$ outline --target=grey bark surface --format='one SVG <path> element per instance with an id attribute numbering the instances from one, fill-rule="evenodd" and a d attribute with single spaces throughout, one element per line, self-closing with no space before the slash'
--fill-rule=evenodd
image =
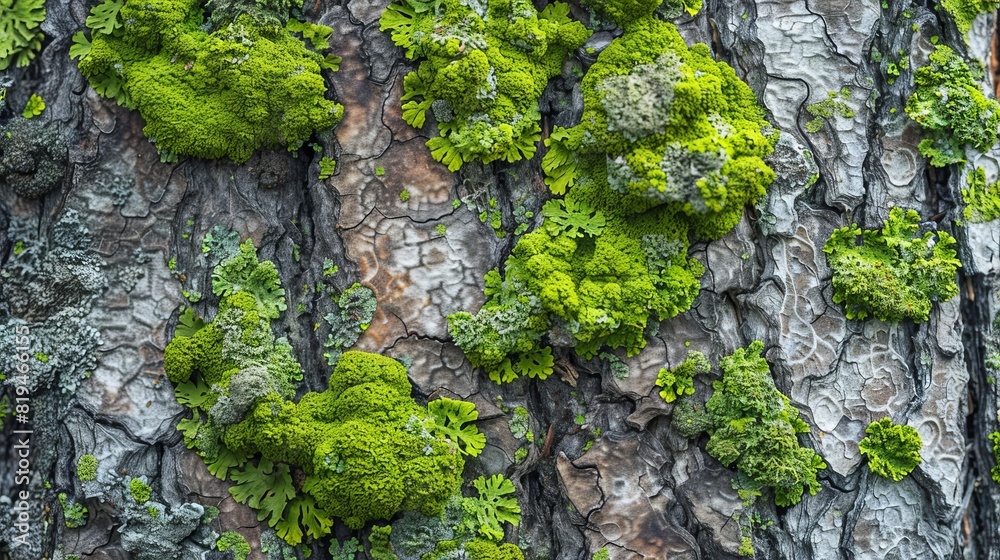
<path id="1" fill-rule="evenodd" d="M 677 22 L 686 40 L 706 42 L 750 84 L 783 137 L 769 163 L 779 175 L 766 197 L 725 238 L 691 248 L 707 270 L 693 309 L 664 323 L 641 354 L 625 359 L 631 374 L 619 380 L 601 363 L 563 354 L 580 376 L 573 385 L 556 377 L 498 387 L 471 366 L 447 335 L 447 314 L 481 307 L 483 274 L 502 264 L 514 237 L 499 238 L 469 205 L 452 206 L 459 196 L 483 208 L 495 196 L 508 226 L 517 200 L 537 211 L 547 196 L 537 161 L 466 167 L 456 175 L 431 159 L 424 136 L 401 120 L 402 77 L 413 67 L 377 28 L 385 0 L 307 4 L 306 17 L 335 28 L 333 43 L 344 63 L 327 81 L 346 115 L 322 146 L 339 161 L 334 177 L 317 180 L 319 154 L 260 151 L 244 164 L 190 159 L 165 165 L 142 134 L 142 117 L 96 95 L 67 56 L 71 34 L 82 27 L 90 4 L 49 1 L 45 48 L 31 67 L 16 70 L 8 102 L 18 108 L 36 91 L 49 105 L 43 116 L 67 141 L 70 164 L 60 189 L 31 201 L 0 185 L 0 261 L 5 272 L 0 319 L 25 321 L 52 342 L 81 339 L 72 363 L 54 365 L 51 379 L 34 388 L 33 547 L 14 547 L 10 508 L 0 502 L 0 557 L 18 560 L 48 558 L 217 558 L 210 532 L 190 521 L 206 505 L 221 509 L 214 531 L 238 530 L 248 538 L 259 560 L 268 537 L 248 507 L 237 503 L 183 442 L 174 425 L 185 415 L 162 371 L 162 355 L 185 301 L 182 289 L 207 295 L 192 307 L 204 316 L 213 306 L 209 263 L 200 241 L 217 224 L 254 239 L 262 259 L 275 260 L 288 295 L 288 308 L 275 331 L 289 338 L 307 377 L 301 391 L 324 389 L 330 371 L 323 357 L 324 327 L 314 331 L 333 303 L 315 290 L 327 258 L 341 267 L 333 282 L 341 290 L 358 281 L 376 291 L 379 310 L 355 348 L 405 359 L 419 399 L 442 391 L 477 403 L 489 446 L 466 467 L 466 478 L 503 471 L 515 482 L 524 517 L 513 538 L 531 558 L 580 560 L 607 546 L 612 560 L 650 558 L 722 560 L 736 558 L 746 511 L 731 484 L 734 474 L 704 452 L 704 441 L 683 439 L 669 426 L 672 407 L 657 396 L 657 370 L 682 363 L 690 350 L 702 350 L 713 364 L 736 348 L 762 339 L 777 384 L 813 429 L 803 440 L 827 461 L 822 491 L 787 509 L 759 502 L 753 511 L 773 525 L 752 530 L 757 559 L 999 559 L 1000 555 L 1000 491 L 988 474 L 994 462 L 987 434 L 997 428 L 997 397 L 983 361 L 997 304 L 994 289 L 1000 266 L 1000 229 L 996 223 L 955 225 L 965 170 L 930 169 L 916 147 L 922 131 L 903 111 L 915 68 L 925 64 L 933 36 L 972 58 L 989 62 L 993 16 L 979 17 L 966 42 L 943 12 L 894 0 L 814 1 L 707 2 L 700 15 Z M 959 297 L 935 305 L 929 322 L 848 321 L 833 296 L 823 246 L 833 229 L 855 222 L 876 229 L 894 205 L 914 209 L 960 243 Z M 898 484 L 871 474 L 856 446 L 869 422 L 885 417 L 916 427 L 923 439 L 923 463 Z M 571 125 L 581 110 L 574 60 L 541 101 L 550 123 Z M 151 527 L 121 504 L 131 476 L 147 478 L 165 514 Z M 855 118 L 831 117 L 818 133 L 806 133 L 807 106 L 847 86 Z M 521 464 L 503 406 L 527 406 L 538 443 Z M 91 522 L 69 530 L 58 513 L 57 492 L 86 497 Z M 7 418 L 0 454 L 0 496 L 11 495 L 14 423 Z M 891 85 L 871 54 L 902 51 L 911 63 Z M 98 481 L 83 484 L 74 476 L 76 460 L 87 452 L 100 460 Z M 1000 170 L 1000 150 L 968 157 L 994 179 Z M 20 269 L 12 249 L 18 240 L 37 253 Z M 50 257 L 76 243 L 71 261 Z M 590 44 L 606 44 L 612 35 L 600 32 Z M 328 557 L 318 545 L 312 558 Z"/>

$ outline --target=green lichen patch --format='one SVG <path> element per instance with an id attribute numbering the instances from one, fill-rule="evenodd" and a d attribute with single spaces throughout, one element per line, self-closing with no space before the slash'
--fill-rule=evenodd
<path id="1" fill-rule="evenodd" d="M 823 124 L 828 120 L 836 116 L 847 119 L 854 118 L 855 112 L 844 102 L 850 99 L 851 91 L 845 87 L 839 92 L 834 91 L 828 92 L 828 98 L 820 102 L 808 105 L 806 111 L 815 118 L 807 122 L 805 126 L 807 132 L 814 133 L 822 129 Z"/>
<path id="2" fill-rule="evenodd" d="M 775 503 L 780 506 L 794 505 L 800 501 L 805 490 L 814 495 L 820 488 L 816 473 L 827 466 L 816 452 L 799 444 L 796 434 L 809 432 L 809 427 L 799 416 L 799 412 L 775 386 L 767 363 L 761 356 L 763 344 L 756 340 L 746 349 L 740 348 L 720 361 L 722 379 L 713 383 L 714 393 L 705 406 L 711 418 L 710 438 L 705 449 L 725 466 L 736 466 L 740 475 L 738 482 L 742 496 L 756 496 L 766 487 L 773 488 Z"/>
<path id="3" fill-rule="evenodd" d="M 921 461 L 920 451 L 922 446 L 922 440 L 916 429 L 910 426 L 896 424 L 889 418 L 884 418 L 870 424 L 866 429 L 866 437 L 858 443 L 860 452 L 868 458 L 868 465 L 872 472 L 883 477 L 889 478 L 897 482 L 912 472 Z"/>
<path id="4" fill-rule="evenodd" d="M 516 370 L 521 359 L 553 346 L 568 346 L 587 359 L 597 355 L 602 347 L 623 348 L 632 356 L 644 347 L 647 326 L 688 310 L 699 290 L 703 265 L 687 256 L 690 236 L 714 239 L 728 232 L 740 219 L 745 205 L 758 201 L 775 175 L 763 160 L 776 142 L 750 88 L 738 79 L 731 67 L 713 60 L 706 45 L 687 47 L 673 25 L 649 17 L 631 23 L 600 55 L 583 80 L 584 112 L 580 126 L 555 129 L 547 142 L 550 148 L 542 163 L 551 190 L 566 197 L 544 204 L 542 226 L 520 238 L 504 266 L 504 275 L 492 270 L 485 279 L 486 303 L 476 315 L 460 312 L 449 317 L 450 333 L 474 365 L 483 367 L 494 381 L 506 382 L 520 376 Z"/>
<path id="5" fill-rule="evenodd" d="M 57 496 L 63 512 L 64 524 L 69 528 L 78 528 L 86 525 L 88 517 L 88 510 L 84 505 L 77 502 L 68 497 L 66 493 L 61 493 Z"/>
<path id="6" fill-rule="evenodd" d="M 251 547 L 245 537 L 239 533 L 234 531 L 227 531 L 220 536 L 216 543 L 216 549 L 222 552 L 231 550 L 235 560 L 246 560 L 251 551 Z"/>
<path id="7" fill-rule="evenodd" d="M 27 66 L 41 48 L 44 35 L 39 28 L 46 15 L 45 4 L 44 0 L 0 0 L 0 71 L 6 70 L 12 66 L 21 67 Z"/>
<path id="8" fill-rule="evenodd" d="M 284 310 L 274 305 L 281 286 L 273 263 L 258 261 L 251 241 L 243 243 L 240 253 L 218 264 L 212 276 L 228 288 L 215 292 L 223 297 L 213 322 L 192 322 L 174 336 L 164 352 L 164 370 L 176 386 L 177 400 L 192 410 L 192 417 L 178 424 L 186 444 L 204 458 L 212 475 L 235 482 L 229 493 L 258 512 L 258 520 L 274 528 L 277 535 L 293 546 L 308 538 L 319 539 L 330 532 L 335 516 L 355 530 L 375 519 L 388 519 L 400 511 L 415 510 L 428 515 L 439 515 L 460 484 L 465 454 L 477 455 L 486 442 L 474 424 L 479 415 L 472 404 L 443 398 L 421 407 L 411 397 L 412 388 L 402 363 L 382 356 L 352 351 L 341 354 L 325 391 L 305 393 L 297 402 L 291 400 L 302 374 L 288 341 L 274 338 L 270 324 Z M 355 321 L 353 299 L 341 297 L 342 307 Z"/>
<path id="9" fill-rule="evenodd" d="M 984 152 L 988 151 L 997 140 L 997 130 L 1000 125 L 1000 103 L 985 97 L 967 63 L 951 49 L 939 44 L 930 55 L 930 63 L 916 70 L 914 78 L 915 88 L 906 105 L 906 113 L 923 128 L 928 136 L 917 145 L 921 153 L 930 160 L 931 165 L 940 167 L 965 161 L 965 150 L 969 148 Z"/>
<path id="10" fill-rule="evenodd" d="M 822 249 L 833 272 L 833 302 L 843 304 L 847 319 L 863 319 L 871 315 L 883 321 L 894 322 L 911 319 L 918 323 L 928 320 L 932 301 L 946 301 L 958 294 L 955 273 L 961 262 L 956 258 L 955 239 L 944 231 L 919 233 L 921 227 L 919 214 L 913 210 L 904 210 L 898 207 L 891 210 L 888 219 L 881 230 L 862 230 L 856 224 L 835 230 Z M 863 244 L 856 243 L 860 235 Z"/>
<path id="11" fill-rule="evenodd" d="M 962 189 L 962 199 L 965 204 L 963 211 L 963 218 L 967 221 L 973 223 L 981 223 L 991 221 L 1000 218 L 1000 181 L 987 183 L 985 169 L 978 167 L 966 175 L 966 188 Z"/>
<path id="12" fill-rule="evenodd" d="M 87 23 L 92 35 L 88 40 L 82 31 L 74 36 L 70 55 L 79 59 L 79 69 L 99 94 L 116 100 L 120 105 L 139 111 L 146 123 L 143 132 L 154 143 L 165 161 L 186 155 L 209 159 L 225 157 L 241 163 L 261 146 L 297 149 L 315 132 L 333 127 L 342 116 L 343 107 L 327 98 L 322 69 L 335 69 L 340 59 L 325 53 L 332 30 L 324 26 L 288 19 L 289 2 L 257 3 L 224 3 L 217 5 L 208 24 L 202 0 L 107 0 L 93 9 Z M 272 17 L 262 17 L 258 10 L 265 5 Z"/>
<path id="13" fill-rule="evenodd" d="M 988 435 L 989 440 L 991 441 L 995 464 L 991 469 L 991 477 L 996 483 L 1000 484 L 1000 432 L 994 431 Z"/>
<path id="14" fill-rule="evenodd" d="M 149 501 L 151 497 L 152 489 L 149 485 L 139 478 L 132 478 L 129 483 L 129 489 L 131 497 L 137 504 L 142 505 Z"/>
<path id="15" fill-rule="evenodd" d="M 403 119 L 414 128 L 422 128 L 430 111 L 440 132 L 426 143 L 434 158 L 456 171 L 466 162 L 475 160 L 487 163 L 499 160 L 511 162 L 534 156 L 541 133 L 538 101 L 550 78 L 559 75 L 566 56 L 585 42 L 590 33 L 581 23 L 570 21 L 568 4 L 557 2 L 549 5 L 539 13 L 528 0 L 489 0 L 481 2 L 400 0 L 389 5 L 380 20 L 380 30 L 391 32 L 392 40 L 404 50 L 408 59 L 421 61 L 418 69 L 404 77 Z"/>
<path id="16" fill-rule="evenodd" d="M 659 394 L 667 403 L 671 403 L 681 396 L 694 394 L 694 377 L 699 374 L 704 374 L 710 372 L 711 366 L 703 353 L 695 351 L 691 353 L 682 364 L 672 369 L 661 368 L 658 373 L 656 385 L 662 389 Z"/>
<path id="17" fill-rule="evenodd" d="M 942 0 L 939 5 L 952 16 L 959 31 L 964 34 L 968 32 L 971 28 L 974 20 L 978 15 L 991 12 L 996 12 L 1000 7 L 1000 2 L 993 0 Z"/>
<path id="18" fill-rule="evenodd" d="M 80 480 L 85 482 L 95 480 L 97 476 L 97 470 L 99 466 L 99 463 L 95 456 L 91 454 L 84 454 L 79 459 L 77 465 L 77 475 Z"/>

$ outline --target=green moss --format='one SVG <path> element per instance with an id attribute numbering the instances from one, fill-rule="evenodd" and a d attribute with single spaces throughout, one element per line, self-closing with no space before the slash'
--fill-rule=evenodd
<path id="1" fill-rule="evenodd" d="M 46 107 L 45 103 L 41 96 L 36 94 L 32 94 L 27 102 L 22 114 L 23 118 L 30 119 L 41 114 Z"/>
<path id="2" fill-rule="evenodd" d="M 962 190 L 962 198 L 965 205 L 963 216 L 966 221 L 974 223 L 981 223 L 991 221 L 1000 218 L 1000 180 L 987 184 L 985 170 L 978 166 L 966 176 L 967 187 Z"/>
<path id="3" fill-rule="evenodd" d="M 287 19 L 288 2 L 273 2 L 273 18 L 262 17 L 237 3 L 217 5 L 210 24 L 205 23 L 205 10 L 201 0 L 108 0 L 95 7 L 87 21 L 92 34 L 89 42 L 82 32 L 75 35 L 71 55 L 79 59 L 79 69 L 99 94 L 116 100 L 120 105 L 139 111 L 146 123 L 143 133 L 154 142 L 166 162 L 185 154 L 206 159 L 225 157 L 242 163 L 259 147 L 285 146 L 295 151 L 313 132 L 330 128 L 340 120 L 344 108 L 325 98 L 326 89 L 321 69 L 336 69 L 337 58 L 324 54 L 332 30 L 324 26 Z"/>
<path id="4" fill-rule="evenodd" d="M 1000 2 L 993 0 L 942 0 L 940 6 L 946 10 L 953 18 L 957 27 L 961 33 L 965 34 L 970 30 L 973 22 L 976 17 L 981 14 L 991 12 L 996 12 L 1000 7 Z"/>
<path id="5" fill-rule="evenodd" d="M 234 531 L 227 531 L 220 536 L 216 543 L 216 549 L 222 552 L 232 550 L 235 560 L 246 560 L 252 550 L 245 537 L 239 533 Z"/>
<path id="6" fill-rule="evenodd" d="M 984 96 L 971 70 L 964 60 L 948 47 L 939 44 L 930 55 L 930 64 L 915 70 L 915 91 L 908 99 L 905 110 L 907 114 L 920 125 L 928 136 L 918 146 L 922 154 L 930 159 L 931 165 L 939 167 L 965 161 L 965 148 L 971 148 L 984 153 L 993 146 L 997 138 L 997 129 L 1000 124 L 1000 104 Z"/>
<path id="7" fill-rule="evenodd" d="M 991 469 L 991 477 L 996 483 L 1000 484 L 1000 432 L 995 431 L 987 435 L 992 444 L 995 465 Z"/>
<path id="8" fill-rule="evenodd" d="M 862 319 L 872 315 L 883 321 L 898 322 L 908 318 L 921 322 L 928 320 L 932 301 L 948 301 L 958 293 L 955 274 L 961 262 L 956 258 L 955 239 L 944 231 L 920 233 L 920 217 L 915 210 L 905 211 L 898 207 L 892 209 L 882 230 L 862 230 L 856 225 L 835 230 L 823 248 L 833 273 L 834 303 L 844 303 L 846 317 L 850 319 Z M 857 237 L 862 236 L 863 244 L 857 245 Z"/>
<path id="9" fill-rule="evenodd" d="M 391 526 L 377 526 L 373 527 L 369 536 L 369 555 L 372 560 L 398 560 L 398 556 L 392 551 L 392 546 L 390 540 L 392 530 Z"/>
<path id="10" fill-rule="evenodd" d="M 908 475 L 921 462 L 920 451 L 923 444 L 920 436 L 916 429 L 910 426 L 894 424 L 889 417 L 870 423 L 866 430 L 866 437 L 859 442 L 859 451 L 868 458 L 868 465 L 872 472 L 881 476 L 897 481 Z"/>
<path id="11" fill-rule="evenodd" d="M 398 196 L 400 201 L 404 203 L 408 201 L 411 197 L 411 195 L 409 191 L 405 189 L 401 190 Z"/>
<path id="12" fill-rule="evenodd" d="M 63 493 L 59 493 L 57 497 L 62 508 L 65 525 L 69 528 L 78 528 L 86 525 L 88 512 L 87 508 L 81 504 L 73 500 L 68 498 L 67 494 Z"/>
<path id="13" fill-rule="evenodd" d="M 20 67 L 27 66 L 41 48 L 44 35 L 39 28 L 46 15 L 45 4 L 44 0 L 0 0 L 0 71 L 6 70 L 13 65 Z"/>
<path id="14" fill-rule="evenodd" d="M 333 176 L 336 168 L 336 161 L 335 159 L 323 156 L 319 162 L 319 168 L 318 179 L 323 180 L 327 179 Z"/>
<path id="15" fill-rule="evenodd" d="M 766 486 L 774 489 L 775 503 L 780 506 L 794 505 L 800 501 L 804 490 L 814 495 L 821 488 L 815 474 L 827 466 L 815 451 L 798 445 L 797 434 L 809 432 L 809 426 L 799 418 L 799 412 L 775 386 L 767 362 L 760 356 L 764 346 L 759 340 L 745 349 L 741 348 L 721 360 L 722 379 L 713 383 L 714 393 L 707 403 L 706 408 L 711 417 L 710 439 L 705 450 L 726 466 L 735 466 L 740 474 L 741 487 L 747 494 L 759 494 Z"/>
<path id="16" fill-rule="evenodd" d="M 661 368 L 658 373 L 656 385 L 662 388 L 659 394 L 667 403 L 673 402 L 678 398 L 685 395 L 692 395 L 695 391 L 693 381 L 695 375 L 709 373 L 711 366 L 703 353 L 695 351 L 690 353 L 684 362 L 675 368 L 671 369 Z"/>
<path id="17" fill-rule="evenodd" d="M 687 311 L 697 295 L 704 266 L 687 256 L 690 236 L 712 239 L 725 235 L 740 220 L 745 205 L 758 201 L 775 174 L 763 163 L 775 141 L 752 92 L 729 66 L 715 61 L 704 44 L 689 49 L 673 25 L 648 17 L 630 23 L 623 34 L 604 49 L 582 82 L 584 111 L 580 125 L 570 129 L 556 128 L 548 140 L 549 150 L 542 163 L 550 189 L 566 198 L 545 203 L 543 226 L 520 237 L 504 267 L 504 276 L 492 270 L 485 279 L 486 303 L 476 315 L 457 313 L 449 317 L 450 333 L 474 366 L 483 367 L 495 381 L 506 382 L 519 376 L 516 368 L 523 358 L 555 345 L 570 346 L 587 359 L 598 354 L 602 347 L 623 348 L 632 356 L 644 347 L 647 325 Z"/>
<path id="18" fill-rule="evenodd" d="M 133 478 L 130 480 L 129 487 L 130 493 L 133 499 L 140 505 L 145 504 L 151 497 L 152 488 L 148 484 L 137 478 Z"/>
<path id="19" fill-rule="evenodd" d="M 595 552 L 592 556 L 592 560 L 609 560 L 610 556 L 607 547 L 602 547 Z"/>
<path id="20" fill-rule="evenodd" d="M 297 403 L 291 400 L 302 371 L 285 339 L 275 340 L 269 322 L 279 315 L 272 303 L 280 285 L 272 262 L 258 262 L 252 244 L 244 244 L 240 253 L 217 266 L 212 276 L 226 281 L 217 315 L 211 323 L 187 321 L 182 335 L 180 328 L 165 350 L 165 371 L 176 384 L 177 400 L 192 410 L 192 417 L 178 424 L 187 445 L 201 454 L 213 475 L 236 482 L 230 491 L 235 500 L 248 505 L 289 544 L 298 545 L 306 536 L 317 539 L 329 533 L 335 516 L 355 530 L 375 519 L 388 519 L 400 511 L 413 510 L 436 516 L 460 485 L 464 454 L 476 455 L 486 443 L 473 422 L 479 417 L 473 404 L 442 398 L 423 408 L 410 397 L 412 390 L 405 368 L 395 360 L 373 354 L 347 352 L 338 358 L 326 391 L 305 393 Z M 374 312 L 374 299 L 367 288 L 356 285 L 338 299 L 345 316 L 357 321 L 363 311 Z M 293 472 L 301 472 L 305 478 L 293 483 Z"/>
<path id="21" fill-rule="evenodd" d="M 77 476 L 82 481 L 92 481 L 96 479 L 99 463 L 95 456 L 90 454 L 84 454 L 79 459 L 77 465 Z"/>
<path id="22" fill-rule="evenodd" d="M 404 49 L 408 59 L 421 61 L 417 70 L 404 78 L 403 119 L 414 128 L 423 128 L 429 110 L 437 123 L 439 133 L 427 142 L 433 157 L 455 171 L 466 162 L 476 160 L 486 163 L 499 160 L 511 162 L 534 156 L 541 133 L 538 101 L 550 78 L 560 74 L 565 57 L 584 42 L 590 34 L 580 23 L 569 20 L 569 6 L 559 2 L 548 5 L 540 14 L 528 0 L 492 0 L 476 3 L 447 0 L 432 2 L 421 0 L 399 0 L 388 7 L 381 17 L 380 29 L 391 32 L 392 40 Z"/>

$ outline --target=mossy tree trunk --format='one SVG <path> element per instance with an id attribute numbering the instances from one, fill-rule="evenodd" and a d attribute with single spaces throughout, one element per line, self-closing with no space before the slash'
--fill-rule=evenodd
<path id="1" fill-rule="evenodd" d="M 988 64 L 994 39 L 992 14 L 980 16 L 965 39 L 945 12 L 903 2 L 707 1 L 700 14 L 676 22 L 688 42 L 706 42 L 750 84 L 784 138 L 769 163 L 779 175 L 766 197 L 724 239 L 693 244 L 691 254 L 708 268 L 693 309 L 664 323 L 621 380 L 600 362 L 559 355 L 571 375 L 498 387 L 472 368 L 448 338 L 446 315 L 482 305 L 482 275 L 501 264 L 511 247 L 514 201 L 525 199 L 537 215 L 546 195 L 537 161 L 464 167 L 459 177 L 432 160 L 424 136 L 400 120 L 402 77 L 413 67 L 378 29 L 381 2 L 306 2 L 305 18 L 335 27 L 333 43 L 344 63 L 327 83 L 346 109 L 344 120 L 319 146 L 339 161 L 333 178 L 318 180 L 320 151 L 259 151 L 246 164 L 191 159 L 164 165 L 142 134 L 142 117 L 96 95 L 67 56 L 71 34 L 82 27 L 90 4 L 49 2 L 45 47 L 31 67 L 14 70 L 7 103 L 18 110 L 37 92 L 48 105 L 41 118 L 62 132 L 70 161 L 61 188 L 38 200 L 23 199 L 0 184 L 0 259 L 8 272 L 0 320 L 25 319 L 46 348 L 68 348 L 96 328 L 100 342 L 53 360 L 98 360 L 89 377 L 58 369 L 34 391 L 32 547 L 10 547 L 15 535 L 8 508 L 0 510 L 0 557 L 23 560 L 68 553 L 102 560 L 143 556 L 122 544 L 140 539 L 135 521 L 123 528 L 115 503 L 124 479 L 147 476 L 156 502 L 178 509 L 191 502 L 220 508 L 216 531 L 240 530 L 261 559 L 261 530 L 252 511 L 230 499 L 226 485 L 212 477 L 174 429 L 183 412 L 162 372 L 162 352 L 185 304 L 204 314 L 215 306 L 202 238 L 216 225 L 255 239 L 261 258 L 275 261 L 289 297 L 279 336 L 288 336 L 306 373 L 303 391 L 324 389 L 329 373 L 322 346 L 331 299 L 314 288 L 323 281 L 342 291 L 358 280 L 376 291 L 379 309 L 357 348 L 406 359 L 419 398 L 439 392 L 476 401 L 489 446 L 467 469 L 467 477 L 503 471 L 516 483 L 523 514 L 515 539 L 531 558 L 581 559 L 606 546 L 613 560 L 639 557 L 735 559 L 748 536 L 760 559 L 1000 558 L 1000 487 L 989 478 L 994 456 L 987 435 L 997 429 L 996 385 L 985 365 L 996 303 L 995 284 L 1000 265 L 1000 231 L 995 223 L 961 225 L 961 187 L 970 168 L 982 165 L 995 180 L 1000 151 L 970 155 L 969 164 L 932 169 L 917 149 L 923 131 L 903 112 L 914 75 L 936 43 Z M 703 440 L 685 440 L 670 427 L 671 406 L 659 399 L 654 382 L 661 366 L 677 366 L 696 348 L 713 362 L 759 338 L 778 384 L 813 430 L 800 439 L 825 457 L 821 492 L 790 508 L 744 507 L 731 484 L 735 474 L 707 455 Z M 853 222 L 878 229 L 894 205 L 917 210 L 929 227 L 951 232 L 960 243 L 959 298 L 937 303 L 925 324 L 848 321 L 833 296 L 822 246 L 833 230 Z M 856 446 L 868 424 L 885 416 L 916 428 L 924 440 L 922 465 L 898 483 L 871 474 Z M 548 124 L 570 125 L 580 115 L 572 61 L 543 98 Z M 211 541 L 181 522 L 148 532 L 147 538 L 173 543 L 181 558 L 197 558 Z M 535 440 L 521 463 L 503 406 L 526 406 Z M 66 528 L 56 495 L 74 494 L 90 511 L 83 528 Z M 0 445 L 0 496 L 14 491 L 14 448 Z M 84 484 L 75 475 L 76 461 L 88 452 L 100 461 L 98 483 Z M 477 216 L 496 197 L 508 234 L 502 239 Z M 815 122 L 809 107 L 832 97 L 851 110 Z M 44 266 L 44 254 L 76 243 L 83 256 Z M 39 287 L 29 305 L 16 300 L 18 283 Z M 39 254 L 17 269 L 16 242 Z M 6 418 L 3 442 L 13 442 L 16 422 Z M 331 282 L 323 273 L 327 258 L 340 266 Z M 61 230 L 55 226 L 71 209 L 77 212 Z M 45 330 L 56 321 L 73 328 Z M 329 556 L 317 544 L 313 559 Z"/>

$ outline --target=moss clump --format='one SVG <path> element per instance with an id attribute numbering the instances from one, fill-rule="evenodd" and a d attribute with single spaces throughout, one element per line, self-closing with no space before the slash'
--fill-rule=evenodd
<path id="1" fill-rule="evenodd" d="M 734 465 L 741 475 L 740 482 L 742 493 L 754 496 L 767 486 L 774 489 L 775 503 L 780 506 L 794 505 L 800 501 L 805 490 L 813 495 L 821 489 L 816 474 L 827 466 L 815 451 L 798 445 L 797 434 L 810 432 L 808 425 L 799 418 L 799 412 L 775 386 L 767 363 L 761 356 L 763 342 L 755 341 L 745 349 L 741 348 L 721 360 L 722 379 L 713 383 L 714 393 L 707 403 L 706 408 L 711 417 L 710 439 L 705 450 L 726 466 Z"/>
<path id="2" fill-rule="evenodd" d="M 868 465 L 873 473 L 897 481 L 908 475 L 921 462 L 920 451 L 922 444 L 922 440 L 916 429 L 910 426 L 894 424 L 889 417 L 870 423 L 866 430 L 866 437 L 859 442 L 859 451 L 868 458 Z"/>
<path id="3" fill-rule="evenodd" d="M 920 125 L 929 136 L 920 142 L 918 146 L 921 153 L 930 159 L 931 165 L 940 167 L 965 161 L 965 151 L 967 147 L 983 152 L 988 151 L 996 142 L 997 130 L 1000 125 L 1000 104 L 985 97 L 966 62 L 951 49 L 939 44 L 930 55 L 930 63 L 916 70 L 914 78 L 915 90 L 908 100 L 905 109 L 907 114 Z"/>
<path id="4" fill-rule="evenodd" d="M 130 494 L 137 504 L 145 504 L 151 497 L 152 488 L 148 484 L 137 478 L 131 478 L 129 485 Z"/>
<path id="5" fill-rule="evenodd" d="M 980 14 L 997 11 L 1000 7 L 1000 2 L 993 0 L 942 0 L 939 5 L 946 10 L 953 18 L 957 27 L 961 33 L 965 34 L 969 31 L 975 18 Z"/>
<path id="6" fill-rule="evenodd" d="M 329 533 L 335 516 L 356 530 L 373 519 L 386 519 L 403 510 L 417 510 L 430 515 L 440 514 L 449 498 L 460 485 L 465 454 L 476 455 L 486 442 L 473 423 L 478 415 L 472 404 L 443 398 L 423 408 L 410 397 L 412 390 L 404 366 L 388 357 L 351 351 L 340 356 L 325 391 L 306 393 L 297 403 L 291 400 L 302 372 L 285 339 L 274 340 L 269 321 L 279 317 L 284 295 L 273 262 L 258 262 L 252 243 L 244 242 L 239 253 L 222 262 L 212 274 L 222 298 L 215 320 L 209 323 L 188 318 L 164 351 L 165 372 L 176 385 L 177 400 L 193 410 L 193 417 L 178 424 L 188 446 L 196 449 L 216 477 L 233 479 L 232 496 L 258 511 L 258 517 L 290 544 L 299 544 L 306 535 L 318 539 Z"/>
<path id="7" fill-rule="evenodd" d="M 64 493 L 59 493 L 57 497 L 63 512 L 65 525 L 69 528 L 77 528 L 85 526 L 87 522 L 88 510 L 85 506 L 71 499 Z"/>
<path id="8" fill-rule="evenodd" d="M 772 135 L 753 94 L 728 65 L 714 61 L 705 44 L 688 48 L 674 26 L 648 16 L 633 23 L 601 53 L 583 81 L 584 111 L 581 124 L 570 129 L 555 128 L 547 144 L 551 147 L 542 162 L 550 189 L 567 197 L 543 205 L 543 226 L 521 237 L 506 262 L 503 278 L 495 270 L 486 276 L 486 303 L 476 316 L 460 312 L 449 317 L 451 335 L 473 364 L 485 368 L 496 382 L 517 378 L 519 363 L 547 349 L 547 344 L 572 347 L 585 358 L 596 356 L 602 347 L 623 348 L 632 356 L 644 347 L 646 326 L 688 310 L 699 290 L 703 265 L 687 256 L 689 236 L 714 239 L 728 232 L 741 218 L 744 205 L 758 201 L 775 175 L 762 158 L 771 152 L 778 135 Z"/>
<path id="9" fill-rule="evenodd" d="M 344 108 L 327 98 L 322 69 L 336 69 L 338 58 L 323 54 L 329 47 L 330 28 L 287 18 L 287 2 L 274 2 L 273 20 L 288 21 L 284 25 L 252 13 L 261 3 L 234 10 L 215 9 L 212 22 L 207 24 L 201 0 L 107 0 L 94 8 L 87 22 L 92 34 L 89 41 L 82 32 L 75 35 L 71 55 L 79 58 L 79 69 L 99 94 L 131 109 L 138 109 L 146 123 L 143 131 L 167 161 L 183 154 L 208 159 L 225 157 L 243 163 L 259 147 L 283 146 L 295 150 L 316 131 L 332 128 L 340 119 Z"/>
<path id="10" fill-rule="evenodd" d="M 232 550 L 235 560 L 246 560 L 251 551 L 251 547 L 245 537 L 239 533 L 234 531 L 229 531 L 222 534 L 216 542 L 216 549 L 221 552 Z"/>
<path id="11" fill-rule="evenodd" d="M 90 454 L 85 454 L 80 457 L 77 464 L 77 476 L 82 481 L 92 481 L 96 479 L 99 463 L 95 456 Z"/>
<path id="12" fill-rule="evenodd" d="M 584 43 L 591 33 L 579 23 L 570 21 L 568 4 L 557 2 L 549 5 L 539 14 L 529 0 L 486 0 L 481 2 L 401 0 L 388 6 L 380 21 L 380 29 L 391 32 L 393 41 L 405 49 L 407 59 L 422 59 L 418 69 L 404 78 L 403 119 L 414 128 L 423 128 L 428 111 L 432 112 L 440 133 L 427 142 L 433 157 L 455 171 L 466 162 L 475 160 L 487 163 L 498 160 L 511 162 L 533 156 L 541 136 L 538 101 L 550 78 L 559 75 L 566 56 Z"/>
<path id="13" fill-rule="evenodd" d="M 695 391 L 693 382 L 695 375 L 709 373 L 711 366 L 703 353 L 695 351 L 691 353 L 682 364 L 672 369 L 660 368 L 655 385 L 661 387 L 660 396 L 668 403 L 674 402 L 677 398 L 687 395 L 692 395 Z"/>
<path id="14" fill-rule="evenodd" d="M 932 301 L 947 301 L 958 293 L 955 273 L 961 262 L 956 258 L 955 239 L 944 231 L 920 233 L 920 217 L 915 210 L 904 210 L 898 207 L 891 210 L 888 219 L 881 230 L 862 230 L 856 224 L 835 230 L 823 248 L 833 273 L 834 303 L 843 303 L 847 319 L 863 319 L 870 315 L 887 322 L 898 322 L 908 318 L 920 323 L 928 320 Z M 857 245 L 858 235 L 862 237 L 863 244 Z"/>
<path id="15" fill-rule="evenodd" d="M 46 15 L 44 0 L 0 0 L 0 71 L 6 70 L 12 65 L 19 67 L 27 66 L 41 48 L 44 35 L 40 30 L 40 26 Z"/>
<path id="16" fill-rule="evenodd" d="M 986 172 L 982 167 L 978 167 L 966 175 L 967 188 L 962 189 L 962 198 L 965 205 L 963 212 L 963 217 L 967 222 L 978 223 L 987 222 L 1000 218 L 1000 181 L 986 183 Z"/>

